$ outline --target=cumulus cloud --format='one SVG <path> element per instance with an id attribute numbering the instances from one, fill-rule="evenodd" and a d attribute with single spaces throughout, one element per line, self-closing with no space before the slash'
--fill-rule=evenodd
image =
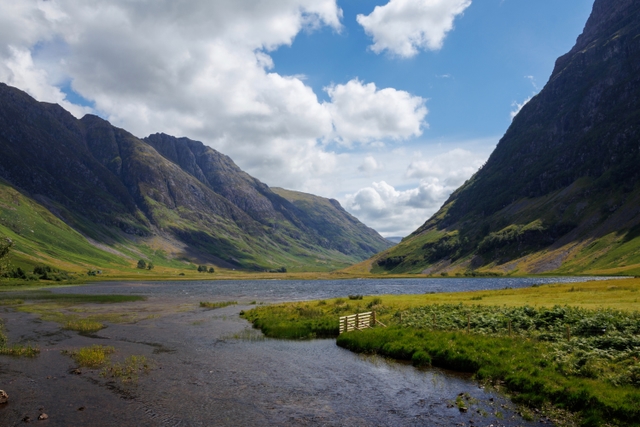
<path id="1" fill-rule="evenodd" d="M 386 50 L 392 54 L 402 57 L 411 57 L 417 54 L 420 49 L 431 50 L 438 50 L 442 48 L 443 42 L 448 32 L 452 30 L 455 18 L 471 5 L 471 0 L 391 0 L 386 5 L 378 6 L 368 15 L 357 15 L 357 21 L 374 42 L 370 47 L 375 53 L 380 53 Z"/>
<path id="2" fill-rule="evenodd" d="M 159 131 L 200 140 L 229 155 L 245 169 L 269 183 L 299 188 L 316 179 L 313 173 L 330 174 L 337 165 L 338 156 L 327 148 L 326 141 L 337 141 L 349 145 L 358 142 L 381 147 L 384 139 L 400 140 L 421 134 L 427 112 L 422 98 L 391 88 L 378 89 L 374 83 L 365 84 L 356 79 L 326 88 L 332 102 L 321 102 L 301 76 L 284 76 L 272 71 L 274 65 L 269 53 L 280 46 L 290 45 L 300 31 L 312 31 L 324 25 L 340 32 L 342 12 L 334 0 L 219 0 L 189 0 L 178 3 L 165 0 L 114 0 L 107 2 L 95 0 L 32 0 L 21 2 L 0 0 L 3 13 L 0 17 L 0 79 L 25 90 L 41 101 L 57 102 L 80 117 L 90 109 L 72 105 L 60 89 L 65 84 L 93 104 L 94 109 L 113 123 L 140 136 Z"/>
<path id="3" fill-rule="evenodd" d="M 459 186 L 482 166 L 484 159 L 473 153 L 467 150 L 457 148 L 447 152 L 425 159 L 418 159 L 411 162 L 408 167 L 406 173 L 406 178 L 431 179 L 438 179 L 445 187 L 452 188 L 456 188 Z"/>
<path id="4" fill-rule="evenodd" d="M 398 140 L 421 135 L 422 129 L 425 125 L 424 119 L 428 112 L 423 98 L 411 95 L 407 92 L 390 88 L 378 89 L 374 83 L 365 84 L 355 78 L 344 85 L 334 85 L 324 88 L 332 101 L 326 105 L 331 114 L 337 135 L 339 140 L 348 144 L 353 141 L 369 142 L 385 138 Z"/>
<path id="5" fill-rule="evenodd" d="M 346 206 L 361 219 L 384 235 L 404 235 L 414 230 L 428 219 L 427 212 L 435 212 L 440 205 L 442 200 L 448 195 L 447 190 L 437 179 L 423 180 L 417 187 L 406 190 L 399 190 L 384 181 L 373 183 L 346 197 Z"/>
<path id="6" fill-rule="evenodd" d="M 441 207 L 450 194 L 475 173 L 482 165 L 486 159 L 486 154 L 473 153 L 467 150 L 457 148 L 447 152 L 425 158 L 419 153 L 415 153 L 416 160 L 412 161 L 406 169 L 405 179 L 418 179 L 418 182 L 404 189 L 399 189 L 384 181 L 375 182 L 348 195 L 343 199 L 347 208 L 372 227 L 387 236 L 405 236 L 420 226 Z"/>

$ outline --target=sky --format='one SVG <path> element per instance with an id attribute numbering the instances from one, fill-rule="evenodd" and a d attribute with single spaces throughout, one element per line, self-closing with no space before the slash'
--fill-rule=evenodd
<path id="1" fill-rule="evenodd" d="M 437 211 L 449 195 L 483 165 L 521 107 L 545 86 L 557 58 L 571 49 L 591 12 L 593 0 L 22 0 L 0 0 L 0 81 L 22 89 L 40 101 L 58 103 L 77 117 L 94 113 L 142 138 L 157 131 L 198 140 L 229 156 L 244 170 L 272 187 L 282 187 L 337 199 L 345 209 L 386 237 L 409 235 Z"/>

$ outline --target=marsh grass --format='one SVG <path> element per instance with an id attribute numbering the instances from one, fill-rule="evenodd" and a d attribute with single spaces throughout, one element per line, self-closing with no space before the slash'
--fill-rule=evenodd
<path id="1" fill-rule="evenodd" d="M 216 309 L 225 307 L 233 305 L 237 305 L 237 301 L 223 301 L 221 302 L 200 302 L 199 305 L 201 308 Z"/>
<path id="2" fill-rule="evenodd" d="M 83 347 L 79 349 L 71 351 L 63 351 L 64 354 L 68 354 L 77 363 L 79 367 L 98 368 L 108 362 L 108 356 L 115 352 L 115 348 L 111 346 L 94 345 L 89 347 Z"/>
<path id="3" fill-rule="evenodd" d="M 76 331 L 82 333 L 93 333 L 98 331 L 106 327 L 103 323 L 88 319 L 80 319 L 76 320 L 67 321 L 64 325 L 64 329 Z"/>
<path id="4" fill-rule="evenodd" d="M 266 337 L 288 339 L 304 339 L 328 337 L 335 337 L 338 333 L 338 320 L 334 313 L 341 312 L 340 307 L 327 304 L 288 303 L 269 306 L 257 307 L 251 310 L 242 312 L 241 316 L 253 323 L 254 327 L 260 329 Z"/>
<path id="5" fill-rule="evenodd" d="M 145 356 L 139 355 L 132 355 L 127 357 L 124 361 L 110 364 L 103 368 L 100 374 L 101 377 L 118 379 L 124 383 L 137 382 L 140 374 L 149 372 L 151 368 L 151 363 Z"/>
<path id="6" fill-rule="evenodd" d="M 71 294 L 53 293 L 49 291 L 37 289 L 39 290 L 20 292 L 0 292 L 0 302 L 11 300 L 34 301 L 54 301 L 60 303 L 76 304 L 89 303 L 111 304 L 116 303 L 143 301 L 145 297 L 133 295 L 98 295 L 76 294 Z"/>
<path id="7" fill-rule="evenodd" d="M 16 310 L 20 311 L 35 314 L 45 321 L 52 321 L 60 324 L 66 329 L 77 331 L 83 333 L 91 333 L 106 327 L 103 322 L 116 323 L 129 323 L 139 320 L 139 312 L 125 312 L 115 313 L 111 312 L 105 313 L 87 314 L 83 311 L 74 310 L 74 308 L 67 303 L 56 302 L 43 302 L 26 304 L 18 306 Z M 95 313 L 95 310 L 89 311 Z"/>
<path id="8" fill-rule="evenodd" d="M 23 345 L 16 344 L 9 346 L 0 346 L 0 355 L 4 355 L 18 357 L 33 357 L 37 356 L 40 352 L 39 348 L 31 345 L 32 344 Z"/>
<path id="9" fill-rule="evenodd" d="M 8 343 L 8 339 L 4 331 L 4 326 L 2 321 L 0 318 L 0 355 L 4 355 L 18 357 L 34 357 L 38 355 L 40 351 L 37 347 L 33 346 L 30 344 L 24 345 L 16 344 L 9 346 Z"/>

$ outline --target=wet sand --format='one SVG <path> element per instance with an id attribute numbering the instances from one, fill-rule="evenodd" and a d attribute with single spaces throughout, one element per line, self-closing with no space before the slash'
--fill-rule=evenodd
<path id="1" fill-rule="evenodd" d="M 354 354 L 335 345 L 335 340 L 289 341 L 266 339 L 237 314 L 247 306 L 232 306 L 214 310 L 200 309 L 193 300 L 150 296 L 146 302 L 82 306 L 93 311 L 136 313 L 141 320 L 134 323 L 112 324 L 90 337 L 64 330 L 57 323 L 41 321 L 37 316 L 0 307 L 10 343 L 31 343 L 40 347 L 41 353 L 34 359 L 0 356 L 0 385 L 10 396 L 8 404 L 0 405 L 0 426 L 24 425 L 23 419 L 28 416 L 37 425 L 64 426 L 342 426 L 514 426 L 541 425 L 540 421 L 526 422 L 519 416 L 513 404 L 494 392 L 483 390 L 467 376 L 436 370 L 418 370 L 409 365 Z M 80 368 L 80 374 L 72 373 L 76 366 L 73 360 L 60 352 L 95 344 L 115 346 L 114 362 L 131 355 L 143 355 L 152 361 L 153 369 L 131 384 L 100 377 L 99 370 Z M 467 393 L 473 398 L 466 413 L 452 405 L 459 393 Z M 42 411 L 50 417 L 45 421 L 35 421 Z"/>

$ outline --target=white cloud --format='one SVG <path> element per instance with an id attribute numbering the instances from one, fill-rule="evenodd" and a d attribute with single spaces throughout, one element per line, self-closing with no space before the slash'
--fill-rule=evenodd
<path id="1" fill-rule="evenodd" d="M 371 226 L 386 236 L 405 236 L 420 226 L 441 207 L 450 194 L 467 180 L 482 166 L 488 155 L 488 146 L 480 153 L 458 148 L 442 153 L 425 157 L 421 152 L 413 153 L 414 159 L 406 169 L 405 179 L 418 179 L 404 189 L 399 189 L 385 181 L 375 182 L 345 196 L 343 200 L 347 209 L 351 211 L 367 224 Z"/>
<path id="2" fill-rule="evenodd" d="M 346 207 L 353 212 L 366 223 L 385 235 L 405 235 L 414 230 L 428 219 L 428 212 L 435 212 L 440 206 L 443 200 L 448 194 L 447 189 L 440 184 L 437 179 L 421 181 L 417 187 L 406 190 L 398 190 L 385 181 L 375 182 L 346 197 Z"/>
<path id="3" fill-rule="evenodd" d="M 454 19 L 471 5 L 471 0 L 391 0 L 385 6 L 376 6 L 373 12 L 368 15 L 357 15 L 357 21 L 373 39 L 374 43 L 370 47 L 375 53 L 380 53 L 386 50 L 401 57 L 411 57 L 417 54 L 419 49 L 432 50 L 438 50 L 442 48 L 444 39 L 448 32 L 452 30 Z"/>
<path id="4" fill-rule="evenodd" d="M 364 159 L 358 169 L 361 172 L 368 174 L 379 171 L 384 167 L 371 155 L 367 155 Z"/>
<path id="5" fill-rule="evenodd" d="M 521 103 L 515 102 L 515 100 L 512 104 L 513 109 L 514 108 L 510 113 L 511 119 L 512 120 L 516 117 L 525 105 L 531 100 L 533 96 L 530 96 Z"/>
<path id="6" fill-rule="evenodd" d="M 385 139 L 400 140 L 421 134 L 427 112 L 422 98 L 391 88 L 377 89 L 374 83 L 365 84 L 356 79 L 326 88 L 332 101 L 321 103 L 303 76 L 284 76 L 272 71 L 274 63 L 268 52 L 280 46 L 291 44 L 298 32 L 326 26 L 340 32 L 342 12 L 334 0 L 219 0 L 190 0 L 177 3 L 166 0 L 113 1 L 83 0 L 32 0 L 18 3 L 0 0 L 3 14 L 0 20 L 7 27 L 0 27 L 0 78 L 27 91 L 39 100 L 59 103 L 79 116 L 88 110 L 68 103 L 59 87 L 69 81 L 73 90 L 93 103 L 94 108 L 114 124 L 142 137 L 159 131 L 200 140 L 227 154 L 250 173 L 271 184 L 297 188 L 315 186 L 319 175 L 330 175 L 337 166 L 338 156 L 327 148 L 325 142 L 335 140 L 348 145 L 359 141 L 379 148 Z"/>
<path id="7" fill-rule="evenodd" d="M 404 141 L 420 135 L 427 126 L 425 99 L 394 88 L 382 88 L 356 79 L 326 87 L 329 101 L 321 102 L 302 76 L 285 76 L 275 72 L 270 52 L 279 46 L 291 44 L 298 33 L 324 26 L 340 32 L 342 13 L 334 0 L 186 0 L 178 3 L 168 0 L 28 0 L 22 1 L 0 0 L 0 80 L 29 92 L 39 100 L 58 103 L 79 116 L 89 109 L 71 104 L 60 88 L 69 82 L 73 90 L 91 102 L 102 116 L 139 136 L 161 132 L 198 139 L 233 158 L 243 169 L 267 183 L 337 198 L 361 220 L 388 235 L 404 235 L 421 225 L 452 190 L 452 185 L 471 173 L 468 165 L 475 156 L 459 153 L 430 162 L 414 154 L 414 163 L 407 169 L 406 157 L 412 151 L 389 141 Z M 368 153 L 356 150 L 341 154 L 331 151 L 331 141 L 339 142 L 341 151 L 364 143 Z M 370 184 L 373 172 L 378 184 Z"/>
<path id="8" fill-rule="evenodd" d="M 483 165 L 484 158 L 467 150 L 457 148 L 450 151 L 425 159 L 420 158 L 411 162 L 407 169 L 406 174 L 406 178 L 431 179 L 436 179 L 448 188 L 457 188 Z"/>
<path id="9" fill-rule="evenodd" d="M 50 84 L 50 75 L 46 70 L 36 66 L 29 50 L 20 49 L 10 46 L 8 50 L 8 54 L 5 60 L 0 66 L 0 81 L 5 82 L 9 85 L 19 87 L 26 91 L 38 100 L 46 102 L 57 103 L 70 112 L 79 118 L 90 112 L 90 108 L 81 107 L 70 102 L 66 99 L 66 95 L 58 88 Z"/>
<path id="10" fill-rule="evenodd" d="M 338 139 L 342 142 L 348 144 L 353 141 L 370 142 L 380 139 L 387 138 L 398 140 L 421 135 L 422 129 L 426 125 L 424 119 L 428 112 L 423 98 L 393 88 L 377 89 L 374 83 L 365 84 L 355 79 L 343 85 L 333 85 L 325 88 L 332 102 L 325 105 L 331 113 Z"/>

